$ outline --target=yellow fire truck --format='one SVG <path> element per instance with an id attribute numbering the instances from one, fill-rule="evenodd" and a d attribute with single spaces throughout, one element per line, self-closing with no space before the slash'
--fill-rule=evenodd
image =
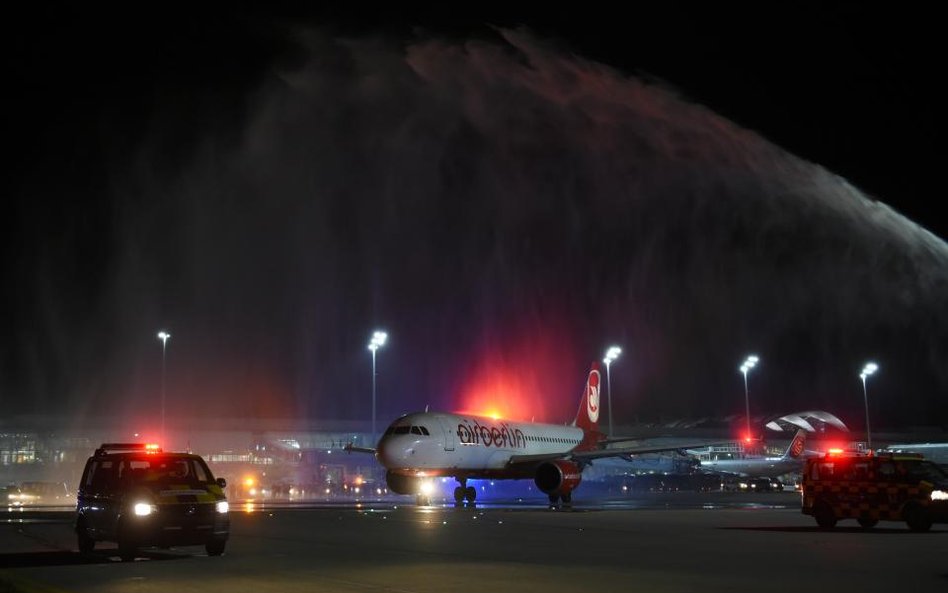
<path id="1" fill-rule="evenodd" d="M 933 523 L 948 522 L 948 474 L 942 468 L 919 455 L 907 454 L 860 454 L 833 450 L 824 455 L 807 460 L 802 482 L 802 513 L 814 517 L 820 528 L 832 529 L 840 519 L 856 519 L 862 528 L 871 529 L 880 521 L 904 521 L 912 531 L 928 531 Z"/>

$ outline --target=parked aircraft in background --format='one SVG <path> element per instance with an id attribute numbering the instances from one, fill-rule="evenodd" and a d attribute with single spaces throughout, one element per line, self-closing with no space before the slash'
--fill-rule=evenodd
<path id="1" fill-rule="evenodd" d="M 921 454 L 927 459 L 944 466 L 948 466 L 948 443 L 929 443 L 900 443 L 888 445 L 885 450 L 897 453 L 916 453 Z"/>
<path id="2" fill-rule="evenodd" d="M 710 472 L 753 477 L 767 477 L 772 478 L 789 473 L 801 471 L 806 457 L 805 450 L 806 431 L 799 429 L 784 454 L 778 457 L 767 456 L 732 459 L 701 460 L 701 470 Z"/>

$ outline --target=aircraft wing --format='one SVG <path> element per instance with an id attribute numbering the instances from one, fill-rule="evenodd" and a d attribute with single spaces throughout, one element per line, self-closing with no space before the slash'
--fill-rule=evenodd
<path id="1" fill-rule="evenodd" d="M 559 459 L 571 460 L 581 463 L 609 457 L 625 457 L 643 454 L 675 451 L 679 451 L 690 448 L 705 447 L 721 443 L 704 443 L 699 445 L 691 444 L 631 447 L 602 448 L 584 451 L 572 451 L 564 453 L 554 453 L 511 456 L 508 465 L 532 464 Z"/>
<path id="2" fill-rule="evenodd" d="M 351 452 L 361 453 L 376 454 L 376 448 L 365 447 L 361 447 L 355 446 L 349 443 L 343 449 L 348 453 L 353 453 Z"/>
<path id="3" fill-rule="evenodd" d="M 636 442 L 657 438 L 655 435 L 650 437 L 621 437 L 609 438 L 598 441 L 599 445 L 608 445 L 617 443 Z M 737 439 L 731 439 L 730 441 L 714 442 L 705 442 L 696 445 L 694 444 L 676 445 L 673 449 L 700 449 L 734 442 Z M 756 437 L 751 440 L 756 443 L 763 442 L 763 437 Z"/>
<path id="4" fill-rule="evenodd" d="M 547 453 L 545 454 L 519 455 L 512 455 L 507 462 L 508 466 L 523 465 L 527 465 L 559 459 L 571 459 L 571 453 Z"/>
<path id="5" fill-rule="evenodd" d="M 618 447 L 597 449 L 586 451 L 576 451 L 569 453 L 570 458 L 579 461 L 591 461 L 597 459 L 612 457 L 624 457 L 644 454 L 676 451 L 680 451 L 702 447 L 706 447 L 721 444 L 719 443 L 704 443 L 700 444 L 687 443 L 683 444 L 654 446 Z"/>

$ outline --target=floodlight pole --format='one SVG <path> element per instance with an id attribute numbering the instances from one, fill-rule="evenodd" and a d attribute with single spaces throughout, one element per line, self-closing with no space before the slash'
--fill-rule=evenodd
<path id="1" fill-rule="evenodd" d="M 862 382 L 864 397 L 866 424 L 867 446 L 869 451 L 872 452 L 871 434 L 867 390 L 867 378 L 876 372 L 880 366 L 873 362 L 867 362 L 860 375 Z"/>
<path id="2" fill-rule="evenodd" d="M 744 439 L 748 443 L 752 436 L 751 429 L 751 421 L 749 411 L 749 394 L 747 373 L 756 366 L 759 361 L 759 357 L 755 355 L 749 355 L 742 364 L 739 370 L 743 374 L 745 390 L 745 404 L 746 426 L 746 433 Z"/>
<path id="3" fill-rule="evenodd" d="M 376 378 L 377 374 L 376 369 L 376 353 L 379 348 L 384 345 L 387 339 L 387 333 L 382 331 L 375 331 L 367 348 L 372 352 L 372 406 L 371 429 L 371 444 L 375 446 L 376 430 Z"/>
<path id="4" fill-rule="evenodd" d="M 607 369 L 607 394 L 608 416 L 608 434 L 610 437 L 614 436 L 613 427 L 613 421 L 611 397 L 611 362 L 615 360 L 622 352 L 621 348 L 617 346 L 612 346 L 607 351 L 603 359 Z"/>
<path id="5" fill-rule="evenodd" d="M 162 342 L 162 382 L 161 429 L 161 442 L 163 446 L 167 443 L 166 433 L 166 349 L 167 341 L 171 336 L 169 332 L 161 331 L 156 335 Z"/>

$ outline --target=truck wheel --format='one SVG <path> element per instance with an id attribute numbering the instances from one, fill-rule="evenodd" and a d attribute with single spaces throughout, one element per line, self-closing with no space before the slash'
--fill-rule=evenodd
<path id="1" fill-rule="evenodd" d="M 865 517 L 861 517 L 857 519 L 860 526 L 866 529 L 870 529 L 876 526 L 879 520 L 873 518 Z"/>
<path id="2" fill-rule="evenodd" d="M 933 522 L 927 510 L 919 505 L 912 505 L 907 507 L 904 512 L 904 518 L 910 530 L 918 532 L 923 532 L 928 531 L 931 527 Z"/>
<path id="3" fill-rule="evenodd" d="M 126 540 L 120 540 L 118 543 L 118 555 L 123 562 L 130 562 L 134 560 L 136 556 L 137 550 L 134 544 Z"/>
<path id="4" fill-rule="evenodd" d="M 77 525 L 76 529 L 77 537 L 77 543 L 78 549 L 81 554 L 89 554 L 94 550 L 95 544 L 95 540 L 91 537 L 89 535 L 84 521 L 80 521 Z"/>
<path id="5" fill-rule="evenodd" d="M 827 503 L 820 501 L 814 507 L 813 515 L 818 526 L 822 529 L 831 529 L 835 527 L 837 520 L 831 507 Z"/>
<path id="6" fill-rule="evenodd" d="M 213 540 L 205 543 L 205 550 L 209 556 L 218 556 L 222 555 L 225 550 L 227 540 Z"/>

